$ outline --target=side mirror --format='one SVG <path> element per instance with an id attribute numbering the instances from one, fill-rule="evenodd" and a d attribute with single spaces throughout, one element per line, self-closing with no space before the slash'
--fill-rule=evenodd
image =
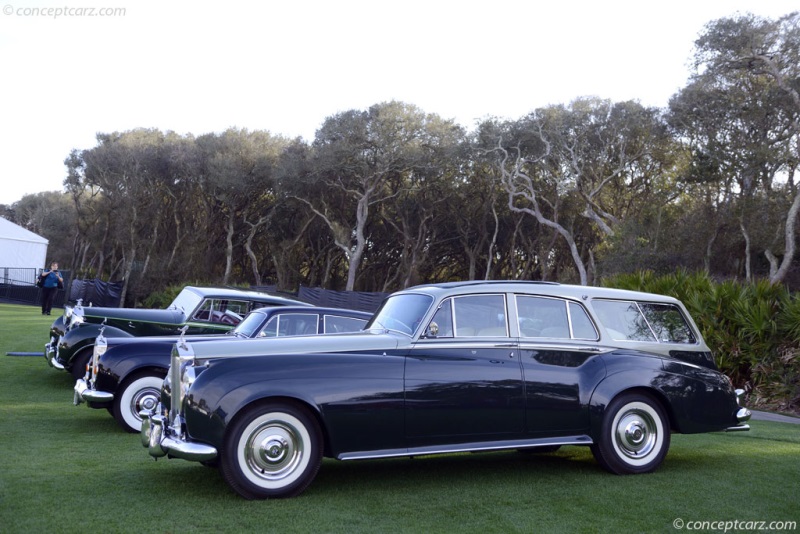
<path id="1" fill-rule="evenodd" d="M 435 322 L 431 322 L 428 328 L 426 333 L 426 337 L 431 337 L 435 338 L 438 334 L 439 328 L 438 324 Z"/>

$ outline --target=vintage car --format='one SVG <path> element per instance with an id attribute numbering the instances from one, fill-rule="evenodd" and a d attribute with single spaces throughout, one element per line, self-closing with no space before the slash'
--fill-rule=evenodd
<path id="1" fill-rule="evenodd" d="M 74 405 L 85 401 L 91 408 L 107 408 L 123 428 L 130 432 L 138 432 L 141 428 L 140 411 L 154 408 L 158 401 L 161 387 L 169 366 L 172 347 L 180 339 L 174 336 L 139 338 L 115 338 L 107 339 L 101 334 L 95 339 L 93 355 L 84 377 L 77 380 L 74 389 Z M 333 308 L 299 306 L 262 307 L 251 312 L 232 330 L 224 334 L 190 337 L 192 343 L 225 339 L 229 341 L 358 331 L 363 329 L 373 314 L 362 311 Z"/>
<path id="2" fill-rule="evenodd" d="M 667 453 L 672 432 L 685 433 L 748 430 L 749 411 L 738 404 L 741 393 L 716 367 L 710 350 L 684 306 L 675 298 L 629 291 L 548 283 L 494 281 L 447 283 L 414 287 L 390 295 L 361 333 L 245 342 L 176 343 L 158 407 L 142 413 L 141 441 L 151 456 L 177 458 L 218 465 L 226 482 L 244 498 L 288 497 L 301 493 L 315 477 L 323 456 L 343 460 L 502 450 L 548 450 L 567 445 L 589 446 L 600 466 L 615 474 L 646 473 L 657 469 Z"/>
<path id="3" fill-rule="evenodd" d="M 50 331 L 50 340 L 45 346 L 44 356 L 50 366 L 70 372 L 76 380 L 85 374 L 87 363 L 92 353 L 95 338 L 100 329 L 105 326 L 104 334 L 106 338 L 178 335 L 183 327 L 188 327 L 187 335 L 223 333 L 234 328 L 249 311 L 263 306 L 310 305 L 299 301 L 265 293 L 236 289 L 186 286 L 166 309 L 111 308 L 105 307 L 84 307 L 80 300 L 75 307 L 66 306 L 64 314 L 53 322 Z"/>

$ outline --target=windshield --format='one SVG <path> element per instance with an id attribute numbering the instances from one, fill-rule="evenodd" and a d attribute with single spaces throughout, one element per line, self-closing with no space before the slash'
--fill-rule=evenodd
<path id="1" fill-rule="evenodd" d="M 183 289 L 177 296 L 167 309 L 175 309 L 183 311 L 186 315 L 195 310 L 202 300 L 202 297 L 189 290 Z"/>
<path id="2" fill-rule="evenodd" d="M 432 296 L 417 294 L 402 294 L 388 297 L 368 325 L 366 329 L 385 329 L 397 331 L 412 336 L 433 302 Z"/>
<path id="3" fill-rule="evenodd" d="M 244 317 L 244 319 L 232 330 L 233 334 L 239 335 L 244 337 L 251 338 L 255 337 L 257 332 L 262 325 L 264 320 L 264 313 L 250 313 Z"/>

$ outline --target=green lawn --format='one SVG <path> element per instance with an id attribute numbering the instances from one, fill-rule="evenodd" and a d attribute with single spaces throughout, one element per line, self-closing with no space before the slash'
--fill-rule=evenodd
<path id="1" fill-rule="evenodd" d="M 511 452 L 352 462 L 325 461 L 316 480 L 304 494 L 291 500 L 245 501 L 232 492 L 215 469 L 180 460 L 151 460 L 136 435 L 124 433 L 106 411 L 72 406 L 72 381 L 67 373 L 50 368 L 42 357 L 6 356 L 7 351 L 42 351 L 52 317 L 42 317 L 39 308 L 0 304 L 0 533 L 91 532 L 439 532 L 675 532 L 673 521 L 800 521 L 800 425 L 754 421 L 750 433 L 673 436 L 672 447 L 663 466 L 655 474 L 623 477 L 607 474 L 594 461 L 588 448 L 566 447 L 552 455 L 527 455 Z"/>

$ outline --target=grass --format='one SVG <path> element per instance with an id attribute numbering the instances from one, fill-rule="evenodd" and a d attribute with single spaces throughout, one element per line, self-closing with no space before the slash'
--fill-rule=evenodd
<path id="1" fill-rule="evenodd" d="M 303 495 L 290 500 L 245 501 L 231 491 L 216 470 L 181 460 L 151 460 L 135 434 L 124 433 L 106 411 L 72 406 L 72 381 L 67 373 L 49 368 L 42 357 L 13 357 L 5 353 L 42 351 L 52 317 L 42 317 L 37 307 L 0 304 L 0 533 L 66 532 L 350 532 L 431 532 L 671 532 L 675 521 L 800 521 L 800 425 L 754 421 L 750 433 L 675 435 L 665 464 L 651 475 L 621 477 L 607 474 L 594 461 L 588 448 L 565 447 L 553 455 L 527 455 L 510 452 L 351 462 L 325 460 L 317 478 Z"/>

